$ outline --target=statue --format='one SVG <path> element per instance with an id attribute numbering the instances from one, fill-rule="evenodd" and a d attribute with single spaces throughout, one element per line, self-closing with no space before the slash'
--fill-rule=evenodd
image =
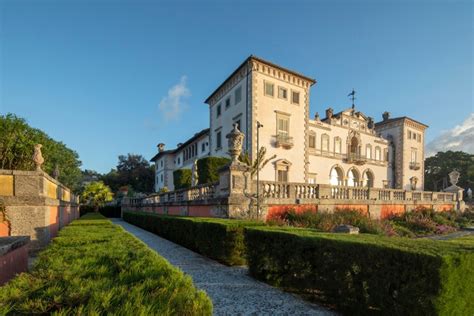
<path id="1" fill-rule="evenodd" d="M 56 163 L 55 168 L 53 172 L 53 178 L 57 180 L 59 179 L 60 174 L 59 165 L 57 164 Z"/>
<path id="2" fill-rule="evenodd" d="M 192 167 L 192 186 L 197 186 L 198 184 L 198 171 L 197 160 L 195 160 Z"/>
<path id="3" fill-rule="evenodd" d="M 319 122 L 320 121 L 320 117 L 318 112 L 316 112 L 315 115 L 314 120 Z"/>
<path id="4" fill-rule="evenodd" d="M 452 172 L 448 174 L 450 179 L 450 181 L 452 185 L 452 186 L 456 186 L 459 180 L 460 173 L 456 170 L 453 170 Z"/>
<path id="5" fill-rule="evenodd" d="M 41 150 L 42 146 L 41 144 L 36 144 L 34 147 L 34 153 L 32 158 L 36 166 L 36 170 L 39 171 L 43 170 L 41 168 L 41 167 L 44 162 L 44 158 L 43 158 Z"/>
<path id="6" fill-rule="evenodd" d="M 233 130 L 225 136 L 228 140 L 229 154 L 230 155 L 232 160 L 232 164 L 239 164 L 238 159 L 241 153 L 243 144 L 244 134 L 238 130 L 238 124 L 233 124 Z"/>

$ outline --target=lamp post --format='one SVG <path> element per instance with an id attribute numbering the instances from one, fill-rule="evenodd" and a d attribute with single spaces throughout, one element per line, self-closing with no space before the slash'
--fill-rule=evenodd
<path id="1" fill-rule="evenodd" d="M 259 177 L 260 163 L 261 162 L 257 161 L 257 189 L 256 193 L 257 197 L 257 220 L 259 217 L 260 209 L 260 205 L 259 186 Z M 259 129 L 264 126 L 258 121 L 257 122 L 257 150 L 256 155 L 258 161 L 259 158 Z"/>

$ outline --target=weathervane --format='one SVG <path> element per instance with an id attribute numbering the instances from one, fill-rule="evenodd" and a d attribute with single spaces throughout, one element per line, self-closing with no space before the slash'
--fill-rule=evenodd
<path id="1" fill-rule="evenodd" d="M 356 92 L 353 88 L 352 91 L 352 92 L 347 95 L 352 98 L 350 98 L 352 101 L 352 109 L 356 108 L 355 107 L 355 103 L 354 102 L 356 98 L 355 97 Z"/>

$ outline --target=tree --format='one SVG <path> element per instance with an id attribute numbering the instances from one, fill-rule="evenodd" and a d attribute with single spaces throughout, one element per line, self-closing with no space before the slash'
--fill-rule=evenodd
<path id="1" fill-rule="evenodd" d="M 35 144 L 43 144 L 42 151 L 45 161 L 42 168 L 45 172 L 51 175 L 57 166 L 59 172 L 59 181 L 70 188 L 75 192 L 79 189 L 81 180 L 81 173 L 80 168 L 81 162 L 77 153 L 67 147 L 64 143 L 56 141 L 40 130 L 30 127 L 25 120 L 12 114 L 0 115 L 0 169 L 27 170 L 34 170 L 35 166 L 32 158 Z"/>
<path id="2" fill-rule="evenodd" d="M 253 178 L 256 173 L 261 170 L 272 160 L 276 158 L 276 154 L 267 159 L 265 159 L 266 153 L 266 148 L 262 146 L 259 150 L 258 150 L 256 159 L 252 162 L 248 153 L 249 152 L 242 153 L 239 158 L 239 162 L 240 161 L 247 165 L 250 169 L 251 178 Z"/>
<path id="3" fill-rule="evenodd" d="M 438 152 L 435 156 L 429 157 L 425 159 L 425 189 L 428 190 L 437 191 L 442 190 L 445 186 L 449 186 L 449 178 L 448 174 L 455 169 L 459 171 L 461 175 L 457 185 L 465 189 L 474 187 L 474 155 L 459 151 L 447 151 L 445 152 Z"/>
<path id="4" fill-rule="evenodd" d="M 155 175 L 154 166 L 150 166 L 149 162 L 141 155 L 133 154 L 129 154 L 126 156 L 121 154 L 118 158 L 118 163 L 116 169 L 113 169 L 107 174 L 101 177 L 105 184 L 109 185 L 114 192 L 118 191 L 120 187 L 127 186 L 135 191 L 145 193 L 151 193 L 154 189 L 154 177 Z"/>
<path id="5" fill-rule="evenodd" d="M 81 195 L 81 201 L 88 205 L 93 206 L 96 212 L 107 202 L 112 201 L 113 195 L 109 187 L 101 181 L 95 181 L 87 184 L 84 190 Z"/>

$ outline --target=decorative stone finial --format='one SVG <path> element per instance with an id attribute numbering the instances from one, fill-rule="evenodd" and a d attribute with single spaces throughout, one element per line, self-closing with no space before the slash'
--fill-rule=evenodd
<path id="1" fill-rule="evenodd" d="M 53 178 L 57 180 L 59 179 L 60 174 L 59 165 L 57 164 L 56 163 L 55 168 L 53 172 Z"/>
<path id="2" fill-rule="evenodd" d="M 382 114 L 383 120 L 383 121 L 387 121 L 390 117 L 390 113 L 387 111 L 386 111 Z"/>
<path id="3" fill-rule="evenodd" d="M 316 120 L 314 121 L 320 121 L 320 117 L 318 112 L 316 112 L 315 115 L 314 119 Z"/>
<path id="4" fill-rule="evenodd" d="M 448 174 L 450 179 L 451 184 L 454 186 L 456 186 L 459 180 L 460 173 L 455 169 L 456 170 L 454 170 Z"/>
<path id="5" fill-rule="evenodd" d="M 44 162 L 44 158 L 43 158 L 41 150 L 42 146 L 41 144 L 36 144 L 34 147 L 34 153 L 32 158 L 36 166 L 36 170 L 39 171 L 43 170 L 41 168 L 41 167 Z"/>
<path id="6" fill-rule="evenodd" d="M 367 126 L 369 129 L 373 129 L 374 127 L 374 119 L 372 117 L 368 117 L 368 121 Z"/>
<path id="7" fill-rule="evenodd" d="M 328 108 L 327 110 L 326 108 L 326 117 L 327 119 L 331 119 L 333 116 L 333 110 L 332 108 Z"/>
<path id="8" fill-rule="evenodd" d="M 241 154 L 244 136 L 244 133 L 240 132 L 238 128 L 238 124 L 234 123 L 233 126 L 234 127 L 232 131 L 226 135 L 227 140 L 228 138 L 229 156 L 230 154 L 232 160 L 232 164 L 238 163 L 238 158 Z"/>

